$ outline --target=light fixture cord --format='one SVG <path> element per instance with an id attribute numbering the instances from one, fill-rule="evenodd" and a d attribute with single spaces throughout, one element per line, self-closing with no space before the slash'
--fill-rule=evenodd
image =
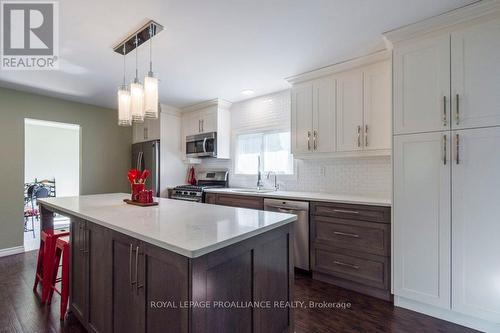
<path id="1" fill-rule="evenodd" d="M 153 30 L 153 26 L 151 23 L 149 31 L 150 37 L 150 73 L 149 73 L 152 77 L 152 46 Z"/>
<path id="2" fill-rule="evenodd" d="M 136 34 L 135 37 L 136 53 L 136 72 L 135 70 L 136 74 L 135 81 L 138 82 L 138 38 Z"/>
<path id="3" fill-rule="evenodd" d="M 126 86 L 126 47 L 124 42 L 123 47 L 123 57 L 124 55 L 123 62 L 123 86 Z"/>

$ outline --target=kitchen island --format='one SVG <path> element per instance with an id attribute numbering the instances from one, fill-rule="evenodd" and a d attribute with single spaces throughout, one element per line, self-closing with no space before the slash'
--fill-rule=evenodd
<path id="1" fill-rule="evenodd" d="M 106 194 L 75 197 L 40 199 L 41 229 L 50 232 L 53 228 L 53 212 L 69 217 L 71 221 L 70 294 L 70 311 L 91 332 L 293 332 L 293 250 L 293 222 L 297 219 L 294 215 L 239 208 L 225 207 L 158 198 L 159 206 L 141 207 L 127 205 L 123 201 L 129 194 Z"/>

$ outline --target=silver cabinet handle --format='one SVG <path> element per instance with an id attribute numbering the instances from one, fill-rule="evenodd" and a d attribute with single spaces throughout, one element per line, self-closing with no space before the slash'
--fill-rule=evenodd
<path id="1" fill-rule="evenodd" d="M 313 132 L 313 146 L 314 150 L 317 150 L 317 132 L 315 129 Z"/>
<path id="2" fill-rule="evenodd" d="M 365 137 L 365 147 L 368 147 L 368 126 L 369 125 L 365 124 L 364 139 Z"/>
<path id="3" fill-rule="evenodd" d="M 445 166 L 447 163 L 447 135 L 445 135 L 447 134 L 443 135 L 443 162 Z"/>
<path id="4" fill-rule="evenodd" d="M 338 209 L 334 209 L 334 212 L 341 213 L 355 214 L 359 214 L 359 211 L 348 210 Z"/>
<path id="5" fill-rule="evenodd" d="M 312 150 L 311 149 L 310 141 L 311 133 L 309 130 L 307 133 L 307 143 L 308 151 Z"/>
<path id="6" fill-rule="evenodd" d="M 201 131 L 201 120 L 199 119 L 198 121 L 199 125 L 198 123 L 199 127 L 198 125 L 199 134 Z"/>
<path id="7" fill-rule="evenodd" d="M 89 231 L 87 227 L 87 226 L 86 222 L 84 225 L 84 252 L 86 255 L 89 251 L 89 235 Z"/>
<path id="8" fill-rule="evenodd" d="M 204 132 L 204 118 L 203 120 L 202 118 L 201 123 L 202 132 Z"/>
<path id="9" fill-rule="evenodd" d="M 138 294 L 138 290 L 144 286 L 139 283 L 138 265 L 139 255 L 139 246 L 136 246 L 135 264 L 135 277 L 136 287 L 136 291 Z"/>
<path id="10" fill-rule="evenodd" d="M 149 128 L 145 127 L 143 128 L 144 138 L 144 139 L 148 139 L 148 129 Z"/>
<path id="11" fill-rule="evenodd" d="M 460 148 L 460 140 L 458 132 L 456 135 L 456 163 L 457 165 L 460 164 L 460 159 L 459 154 L 460 150 L 459 146 Z"/>
<path id="12" fill-rule="evenodd" d="M 136 282 L 137 281 L 133 281 L 132 278 L 133 273 L 132 272 L 132 262 L 133 246 L 134 245 L 130 244 L 129 253 L 129 282 L 132 287 Z"/>
<path id="13" fill-rule="evenodd" d="M 337 235 L 351 237 L 355 238 L 359 238 L 359 235 L 358 234 L 348 233 L 341 232 L 335 231 L 334 234 Z"/>
<path id="14" fill-rule="evenodd" d="M 360 139 L 361 133 L 361 126 L 357 126 L 357 146 L 360 147 L 361 147 L 361 137 Z"/>
<path id="15" fill-rule="evenodd" d="M 345 263 L 338 261 L 334 261 L 334 264 L 341 266 L 349 267 L 355 269 L 359 269 L 359 267 L 360 266 L 356 265 Z"/>
<path id="16" fill-rule="evenodd" d="M 443 126 L 446 127 L 447 127 L 447 100 L 446 96 L 443 96 Z"/>
<path id="17" fill-rule="evenodd" d="M 84 253 L 85 249 L 85 235 L 83 229 L 83 223 L 79 223 L 79 236 L 80 242 L 82 239 L 82 235 L 83 237 L 83 241 L 81 243 L 83 246 L 83 248 L 79 248 L 80 252 Z"/>
<path id="18" fill-rule="evenodd" d="M 456 125 L 459 125 L 460 121 L 460 113 L 459 102 L 460 100 L 458 92 L 456 95 Z"/>

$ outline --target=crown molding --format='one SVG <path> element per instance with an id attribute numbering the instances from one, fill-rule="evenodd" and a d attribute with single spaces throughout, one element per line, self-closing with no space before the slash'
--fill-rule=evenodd
<path id="1" fill-rule="evenodd" d="M 421 36 L 421 35 L 433 32 L 433 31 L 446 29 L 483 16 L 496 13 L 500 13 L 500 0 L 481 0 L 459 8 L 430 18 L 383 33 L 384 40 L 388 49 L 392 49 L 393 45 L 399 42 Z"/>
<path id="2" fill-rule="evenodd" d="M 294 76 L 286 78 L 285 80 L 293 85 L 298 83 L 315 79 L 351 69 L 390 59 L 390 52 L 387 50 L 383 50 L 368 55 L 352 59 L 321 68 Z"/>
<path id="3" fill-rule="evenodd" d="M 216 107 L 224 109 L 228 109 L 231 107 L 232 103 L 226 100 L 218 98 L 215 99 L 206 101 L 192 105 L 187 106 L 180 109 L 182 113 L 186 112 L 190 112 L 200 110 L 209 107 L 214 106 L 218 106 Z"/>
<path id="4" fill-rule="evenodd" d="M 165 104 L 160 104 L 160 107 L 161 113 L 167 114 L 175 116 L 180 116 L 181 112 L 178 108 Z"/>

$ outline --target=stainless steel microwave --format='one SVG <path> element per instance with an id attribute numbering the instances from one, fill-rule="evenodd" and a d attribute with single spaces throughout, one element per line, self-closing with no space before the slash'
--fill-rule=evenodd
<path id="1" fill-rule="evenodd" d="M 210 132 L 206 133 L 188 136 L 186 138 L 186 156 L 191 157 L 217 157 L 217 132 Z"/>

